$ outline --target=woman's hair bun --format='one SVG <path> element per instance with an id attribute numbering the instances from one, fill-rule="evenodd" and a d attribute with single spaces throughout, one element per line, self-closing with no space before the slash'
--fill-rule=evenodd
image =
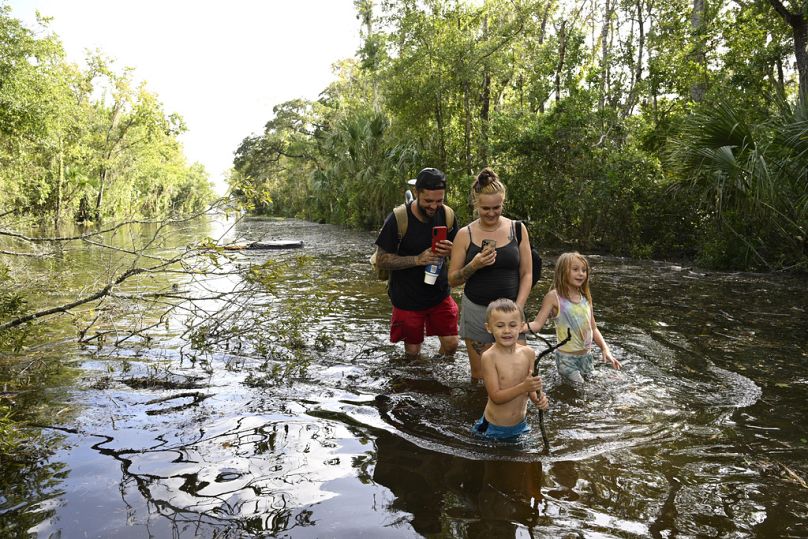
<path id="1" fill-rule="evenodd" d="M 498 177 L 494 171 L 488 167 L 483 168 L 477 176 L 476 181 L 476 186 L 478 190 L 483 188 L 492 183 L 498 180 Z"/>

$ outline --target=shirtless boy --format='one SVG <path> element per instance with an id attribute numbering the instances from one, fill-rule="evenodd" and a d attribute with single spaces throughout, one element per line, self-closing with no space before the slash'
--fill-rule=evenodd
<path id="1" fill-rule="evenodd" d="M 482 371 L 488 399 L 483 416 L 475 423 L 473 430 L 485 436 L 497 439 L 510 439 L 530 430 L 526 420 L 528 398 L 544 411 L 548 408 L 548 401 L 542 390 L 542 383 L 540 377 L 531 375 L 536 353 L 529 347 L 519 344 L 517 340 L 524 321 L 523 313 L 514 301 L 507 299 L 498 299 L 488 304 L 485 327 L 495 338 L 495 344 L 482 354 Z"/>

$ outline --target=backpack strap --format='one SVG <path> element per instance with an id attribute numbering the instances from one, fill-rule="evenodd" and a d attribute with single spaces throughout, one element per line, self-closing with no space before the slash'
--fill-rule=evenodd
<path id="1" fill-rule="evenodd" d="M 408 219 L 407 204 L 400 204 L 394 208 L 393 212 L 396 220 L 398 231 L 398 238 L 399 244 L 407 231 L 408 225 Z M 448 205 L 443 205 L 446 225 L 449 230 L 454 226 L 455 216 L 454 211 Z"/>
<path id="2" fill-rule="evenodd" d="M 448 206 L 444 204 L 443 206 L 445 214 L 445 218 L 447 229 L 451 230 L 454 225 L 455 217 L 453 209 Z"/>
<path id="3" fill-rule="evenodd" d="M 405 204 L 402 204 L 395 207 L 393 211 L 396 220 L 398 232 L 398 238 L 399 244 L 406 233 L 408 225 L 408 218 L 407 209 Z"/>

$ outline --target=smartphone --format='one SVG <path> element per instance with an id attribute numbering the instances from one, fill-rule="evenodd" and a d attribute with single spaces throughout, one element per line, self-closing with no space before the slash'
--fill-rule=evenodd
<path id="1" fill-rule="evenodd" d="M 436 250 L 436 245 L 441 241 L 447 239 L 447 226 L 434 226 L 432 230 L 432 242 L 431 247 L 433 252 L 437 251 Z"/>
<path id="2" fill-rule="evenodd" d="M 490 239 L 483 239 L 481 243 L 481 251 L 486 251 L 489 247 L 492 251 L 496 249 L 496 240 Z"/>

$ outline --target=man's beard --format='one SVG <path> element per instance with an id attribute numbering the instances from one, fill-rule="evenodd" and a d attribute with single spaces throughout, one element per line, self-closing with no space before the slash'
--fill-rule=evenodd
<path id="1" fill-rule="evenodd" d="M 419 200 L 417 200 L 416 203 L 418 207 L 421 214 L 431 219 L 437 214 L 437 209 L 433 210 L 431 210 L 431 214 L 429 209 L 424 207 L 421 205 Z"/>

